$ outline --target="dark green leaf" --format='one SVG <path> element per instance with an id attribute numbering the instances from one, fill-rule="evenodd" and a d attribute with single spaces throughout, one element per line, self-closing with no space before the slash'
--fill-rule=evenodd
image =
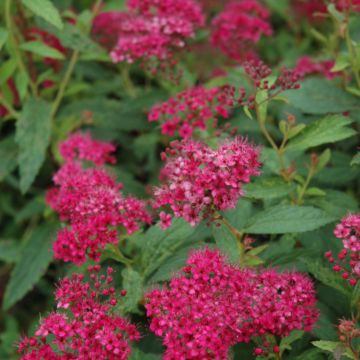
<path id="1" fill-rule="evenodd" d="M 250 183 L 244 186 L 245 196 L 248 197 L 258 199 L 272 199 L 282 197 L 287 195 L 293 190 L 293 186 L 285 181 L 281 178 L 277 177 L 270 178 L 263 178 L 257 179 Z"/>
<path id="2" fill-rule="evenodd" d="M 141 275 L 137 272 L 129 268 L 122 271 L 123 283 L 123 287 L 127 292 L 125 296 L 120 300 L 120 307 L 124 312 L 137 313 L 139 312 L 139 302 L 143 296 L 143 279 Z"/>
<path id="3" fill-rule="evenodd" d="M 214 225 L 212 227 L 212 232 L 217 246 L 224 255 L 226 255 L 229 261 L 238 264 L 240 263 L 240 250 L 238 246 L 238 241 L 235 236 L 223 223 L 219 222 L 220 226 Z"/>
<path id="4" fill-rule="evenodd" d="M 0 242 L 0 260 L 5 262 L 7 263 L 11 263 L 16 262 L 19 256 L 20 251 L 19 246 L 14 240 L 9 240 L 1 239 Z"/>
<path id="5" fill-rule="evenodd" d="M 3 308 L 6 310 L 12 306 L 31 290 L 45 272 L 52 259 L 52 244 L 54 237 L 56 227 L 53 225 L 44 225 L 35 229 L 28 240 L 27 240 L 16 265 L 11 274 L 10 280 L 6 287 L 3 304 Z"/>
<path id="6" fill-rule="evenodd" d="M 0 181 L 4 179 L 11 171 L 15 169 L 16 165 L 17 151 L 17 147 L 12 137 L 8 137 L 8 138 L 0 142 Z"/>
<path id="7" fill-rule="evenodd" d="M 8 32 L 5 28 L 1 27 L 0 28 L 0 51 L 6 42 L 8 37 Z"/>
<path id="8" fill-rule="evenodd" d="M 349 284 L 343 279 L 340 274 L 333 272 L 330 266 L 324 266 L 320 261 L 316 260 L 306 259 L 304 257 L 303 261 L 307 267 L 309 272 L 313 274 L 316 278 L 324 284 L 337 290 L 344 294 L 346 296 L 350 297 L 352 291 Z"/>
<path id="9" fill-rule="evenodd" d="M 312 114 L 317 114 L 340 113 L 352 110 L 360 110 L 360 105 L 358 99 L 339 88 L 331 82 L 326 80 L 315 78 L 310 78 L 303 81 L 299 90 L 293 90 L 286 92 L 286 95 L 293 106 L 300 109 L 303 113 Z"/>
<path id="10" fill-rule="evenodd" d="M 304 232 L 316 229 L 335 220 L 325 212 L 319 209 L 309 206 L 301 206 L 279 205 L 263 211 L 251 218 L 245 226 L 244 230 L 246 233 L 261 234 L 279 234 L 300 232 Z"/>
<path id="11" fill-rule="evenodd" d="M 59 29 L 63 29 L 63 23 L 59 12 L 50 0 L 22 0 L 23 4 L 36 15 L 42 18 Z"/>
<path id="12" fill-rule="evenodd" d="M 40 168 L 44 161 L 47 148 L 49 144 L 51 129 L 51 108 L 48 103 L 41 99 L 29 99 L 25 104 L 16 128 L 16 137 L 15 139 L 19 147 L 19 151 L 18 162 L 20 170 L 20 187 L 22 192 L 25 193 L 29 188 L 33 182 Z"/>

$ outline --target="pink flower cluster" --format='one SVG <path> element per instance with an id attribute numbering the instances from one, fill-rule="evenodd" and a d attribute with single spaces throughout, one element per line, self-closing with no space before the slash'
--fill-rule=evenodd
<path id="1" fill-rule="evenodd" d="M 232 1 L 226 5 L 223 11 L 212 20 L 211 39 L 212 44 L 217 47 L 227 56 L 234 60 L 239 61 L 246 59 L 248 52 L 254 48 L 254 43 L 257 43 L 263 35 L 270 36 L 272 33 L 272 28 L 269 21 L 270 13 L 263 5 L 256 0 L 241 0 L 237 1 Z"/>
<path id="2" fill-rule="evenodd" d="M 120 191 L 122 186 L 100 166 L 107 162 L 114 162 L 115 158 L 111 154 L 115 149 L 113 145 L 93 140 L 89 135 L 76 134 L 69 137 L 65 142 L 60 145 L 60 151 L 66 161 L 53 178 L 56 187 L 50 190 L 47 195 L 47 202 L 54 210 L 58 212 L 62 221 L 68 221 L 71 225 L 59 231 L 57 239 L 53 246 L 55 258 L 73 262 L 79 265 L 85 262 L 87 255 L 98 262 L 100 255 L 100 250 L 110 243 L 118 244 L 118 232 L 117 227 L 121 226 L 129 233 L 139 230 L 139 222 L 151 223 L 151 218 L 145 208 L 145 203 L 133 197 L 124 198 Z M 76 159 L 87 160 L 98 166 L 87 168 L 83 168 L 81 163 Z"/>
<path id="3" fill-rule="evenodd" d="M 115 289 L 111 287 L 113 268 L 107 268 L 107 275 L 99 275 L 100 266 L 89 267 L 91 283 L 85 282 L 83 274 L 73 274 L 71 278 L 65 278 L 60 282 L 55 295 L 58 309 L 63 309 L 52 313 L 42 320 L 34 336 L 29 338 L 25 337 L 21 341 L 18 348 L 23 360 L 82 360 L 93 359 L 126 360 L 131 352 L 130 341 L 139 340 L 140 335 L 136 327 L 123 318 L 114 314 L 113 309 L 117 303 Z"/>
<path id="4" fill-rule="evenodd" d="M 355 286 L 360 278 L 360 213 L 358 214 L 351 214 L 343 218 L 340 224 L 337 225 L 334 231 L 336 237 L 342 240 L 343 244 L 343 248 L 338 255 L 338 261 L 335 260 L 331 251 L 326 252 L 325 255 L 329 262 L 333 264 L 333 270 L 336 272 L 341 272 L 343 278 L 349 281 L 350 285 Z"/>
<path id="5" fill-rule="evenodd" d="M 163 337 L 163 342 L 166 347 L 164 359 L 213 359 L 222 360 L 228 357 L 229 348 L 239 342 L 248 342 L 254 337 L 265 338 L 269 334 L 281 337 L 287 336 L 293 329 L 303 329 L 309 332 L 319 316 L 315 307 L 316 303 L 314 287 L 310 279 L 298 272 L 278 273 L 273 270 L 263 270 L 258 273 L 254 270 L 240 269 L 227 263 L 218 251 L 206 249 L 191 254 L 183 271 L 172 279 L 169 286 L 151 291 L 146 295 L 147 301 L 146 306 L 147 314 L 151 319 L 150 329 L 157 335 Z"/>
<path id="6" fill-rule="evenodd" d="M 360 0 L 337 0 L 337 6 L 338 10 L 343 11 L 349 11 L 360 12 Z"/>
<path id="7" fill-rule="evenodd" d="M 315 61 L 308 56 L 303 56 L 297 60 L 295 71 L 298 75 L 302 78 L 308 75 L 316 74 L 320 74 L 324 76 L 324 77 L 328 79 L 332 79 L 340 74 L 339 72 L 332 72 L 331 70 L 335 64 L 335 62 L 331 60 L 319 61 Z"/>
<path id="8" fill-rule="evenodd" d="M 198 86 L 182 92 L 178 94 L 174 97 L 163 103 L 155 105 L 151 110 L 148 116 L 148 121 L 157 121 L 161 123 L 162 134 L 169 136 L 174 136 L 176 132 L 183 138 L 188 138 L 192 137 L 194 130 L 198 129 L 203 131 L 208 130 L 210 122 L 210 128 L 216 128 L 219 118 L 228 118 L 230 110 L 234 104 L 234 93 L 235 89 L 229 86 L 219 87 L 208 89 Z"/>
<path id="9" fill-rule="evenodd" d="M 117 37 L 111 52 L 112 61 L 116 63 L 125 61 L 129 63 L 132 63 L 138 60 L 147 61 L 157 61 L 163 64 L 172 62 L 174 53 L 176 50 L 185 46 L 186 39 L 193 37 L 196 29 L 204 24 L 204 17 L 201 9 L 198 3 L 194 0 L 128 0 L 128 12 L 124 13 L 109 12 L 100 14 L 95 20 L 93 30 L 94 34 L 99 34 L 100 38 L 104 39 L 109 33 L 111 42 Z"/>
<path id="10" fill-rule="evenodd" d="M 202 219 L 211 217 L 215 211 L 234 208 L 239 198 L 243 194 L 242 184 L 250 182 L 250 177 L 259 175 L 259 150 L 240 138 L 236 138 L 232 141 L 223 142 L 216 150 L 202 143 L 193 141 L 173 142 L 171 148 L 167 149 L 167 153 L 162 154 L 164 161 L 166 158 L 166 163 L 160 174 L 163 183 L 161 187 L 155 189 L 154 194 L 155 198 L 153 206 L 157 208 L 169 206 L 175 217 L 181 217 L 193 225 L 199 223 Z M 170 216 L 162 213 L 161 218 L 164 227 L 169 226 Z"/>

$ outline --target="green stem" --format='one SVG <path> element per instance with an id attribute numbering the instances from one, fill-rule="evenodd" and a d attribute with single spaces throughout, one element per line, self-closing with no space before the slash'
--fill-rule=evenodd
<path id="1" fill-rule="evenodd" d="M 55 99 L 53 103 L 51 115 L 52 118 L 54 118 L 58 110 L 62 100 L 63 99 L 66 88 L 71 78 L 73 71 L 78 60 L 80 54 L 78 50 L 74 50 L 74 51 L 71 57 L 63 79 L 59 87 L 59 89 Z"/>
<path id="2" fill-rule="evenodd" d="M 17 41 L 15 37 L 15 27 L 12 20 L 11 14 L 11 10 L 12 0 L 5 0 L 5 19 L 7 30 L 8 28 L 9 36 L 10 40 L 13 47 L 16 63 L 17 62 L 18 69 L 28 75 L 29 81 L 30 86 L 33 94 L 36 98 L 38 95 L 37 87 L 36 85 L 32 80 L 28 73 L 27 69 L 22 59 L 22 55 L 18 46 Z"/>
<path id="3" fill-rule="evenodd" d="M 298 198 L 296 202 L 299 206 L 300 205 L 302 204 L 305 193 L 315 172 L 314 173 L 314 168 L 311 166 L 309 170 L 308 175 L 304 184 L 300 191 Z"/>

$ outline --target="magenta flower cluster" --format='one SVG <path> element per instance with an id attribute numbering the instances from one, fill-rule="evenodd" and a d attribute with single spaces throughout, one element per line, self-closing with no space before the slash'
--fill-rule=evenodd
<path id="1" fill-rule="evenodd" d="M 181 217 L 194 226 L 203 219 L 211 217 L 216 211 L 230 209 L 235 207 L 239 198 L 243 194 L 242 185 L 249 182 L 251 177 L 259 175 L 259 150 L 240 137 L 223 143 L 215 150 L 203 143 L 194 141 L 174 141 L 169 149 L 162 155 L 166 163 L 160 174 L 162 185 L 154 190 L 154 208 L 169 207 L 175 217 Z M 170 226 L 170 214 L 162 211 L 161 216 L 163 227 Z"/>
<path id="2" fill-rule="evenodd" d="M 239 61 L 246 59 L 249 54 L 249 50 L 253 49 L 254 45 L 260 40 L 263 35 L 268 36 L 272 35 L 272 28 L 269 21 L 270 13 L 258 0 L 240 0 L 227 3 L 223 11 L 213 19 L 211 29 L 211 43 L 218 48 L 227 56 L 234 60 Z"/>
<path id="3" fill-rule="evenodd" d="M 174 60 L 173 55 L 176 50 L 184 47 L 187 39 L 193 37 L 197 28 L 203 26 L 204 22 L 204 16 L 198 3 L 194 0 L 130 0 L 127 2 L 128 8 L 128 12 L 106 12 L 98 15 L 94 22 L 94 26 L 93 31 L 95 35 L 99 36 L 103 43 L 113 45 L 111 52 L 112 61 L 116 63 L 123 62 L 133 63 L 138 60 L 145 61 L 154 60 L 169 64 Z M 107 35 L 110 35 L 110 39 L 107 39 Z"/>
<path id="4" fill-rule="evenodd" d="M 336 272 L 341 272 L 344 279 L 349 281 L 350 285 L 355 286 L 360 278 L 360 213 L 356 214 L 352 214 L 348 215 L 342 219 L 341 223 L 336 226 L 334 233 L 337 238 L 342 240 L 343 248 L 338 254 L 336 261 L 331 251 L 326 252 L 325 255 L 329 262 L 333 264 L 333 270 Z"/>
<path id="5" fill-rule="evenodd" d="M 177 133 L 183 138 L 190 138 L 195 130 L 205 131 L 212 128 L 216 128 L 220 119 L 225 119 L 229 117 L 230 111 L 234 104 L 234 88 L 228 86 L 220 87 L 216 87 L 209 89 L 199 86 L 179 93 L 174 97 L 161 104 L 156 104 L 149 113 L 148 117 L 149 121 L 156 121 L 161 123 L 162 134 L 169 136 L 173 136 Z"/>
<path id="6" fill-rule="evenodd" d="M 303 329 L 310 332 L 319 315 L 315 307 L 316 303 L 314 287 L 310 279 L 306 276 L 295 272 L 279 273 L 271 269 L 259 271 L 239 268 L 227 263 L 218 251 L 206 249 L 191 254 L 183 271 L 172 279 L 169 285 L 147 293 L 146 313 L 151 319 L 150 329 L 157 335 L 162 337 L 166 349 L 164 360 L 214 359 L 221 360 L 228 358 L 229 348 L 239 342 L 247 342 L 256 337 L 265 338 L 267 334 L 282 337 L 289 335 L 293 329 Z"/>
<path id="7" fill-rule="evenodd" d="M 65 142 L 60 145 L 60 151 L 66 162 L 53 177 L 56 187 L 50 190 L 47 195 L 47 202 L 60 216 L 61 220 L 69 222 L 69 226 L 60 230 L 53 246 L 55 258 L 68 262 L 73 262 L 78 265 L 84 263 L 87 256 L 97 261 L 100 257 L 100 251 L 107 244 L 117 244 L 119 227 L 123 228 L 130 234 L 139 229 L 139 222 L 150 223 L 151 218 L 147 211 L 143 202 L 133 197 L 124 197 L 121 193 L 122 184 L 118 183 L 102 166 L 106 162 L 114 162 L 115 158 L 111 154 L 115 149 L 113 145 L 92 140 L 89 135 L 76 134 L 69 137 Z M 93 163 L 93 167 L 85 168 L 78 159 L 85 160 Z"/>
<path id="8" fill-rule="evenodd" d="M 29 338 L 23 338 L 18 346 L 19 352 L 23 354 L 21 360 L 82 360 L 95 359 L 126 360 L 131 352 L 130 341 L 139 340 L 140 334 L 135 325 L 130 324 L 127 320 L 113 313 L 113 309 L 117 302 L 117 297 L 114 287 L 111 287 L 113 269 L 108 267 L 106 275 L 100 275 L 100 266 L 89 267 L 91 282 L 85 282 L 83 274 L 74 274 L 69 278 L 64 278 L 59 284 L 55 294 L 58 310 L 50 314 L 42 320 L 34 336 Z"/>

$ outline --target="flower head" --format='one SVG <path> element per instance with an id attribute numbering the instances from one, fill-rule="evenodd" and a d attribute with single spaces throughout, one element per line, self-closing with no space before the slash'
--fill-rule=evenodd
<path id="1" fill-rule="evenodd" d="M 140 335 L 136 327 L 123 318 L 115 314 L 113 309 L 117 302 L 114 288 L 110 286 L 112 279 L 112 268 L 107 268 L 107 275 L 99 275 L 100 266 L 89 267 L 91 282 L 85 282 L 83 274 L 74 274 L 61 280 L 56 291 L 57 311 L 50 314 L 42 320 L 36 332 L 34 337 L 22 339 L 19 345 L 19 352 L 23 354 L 21 360 L 30 360 L 40 359 L 49 360 L 76 360 L 83 360 L 96 358 L 113 360 L 118 359 L 126 360 L 131 353 L 130 342 L 139 340 Z"/>
<path id="2" fill-rule="evenodd" d="M 199 223 L 202 219 L 211 217 L 214 211 L 234 208 L 239 198 L 243 194 L 242 185 L 249 182 L 251 177 L 259 175 L 259 150 L 240 138 L 231 141 L 227 141 L 220 145 L 217 149 L 213 149 L 203 143 L 192 141 L 173 142 L 171 147 L 164 156 L 166 163 L 161 173 L 162 186 L 155 189 L 154 196 L 155 196 L 154 207 L 159 208 L 168 205 L 176 217 L 182 217 L 192 225 Z"/>
<path id="3" fill-rule="evenodd" d="M 211 38 L 213 45 L 217 47 L 226 55 L 232 59 L 239 61 L 245 59 L 250 51 L 254 48 L 253 44 L 258 42 L 263 35 L 269 36 L 273 33 L 269 21 L 270 13 L 263 5 L 256 0 L 240 0 L 238 1 L 232 1 L 226 4 L 224 10 L 212 21 Z"/>

